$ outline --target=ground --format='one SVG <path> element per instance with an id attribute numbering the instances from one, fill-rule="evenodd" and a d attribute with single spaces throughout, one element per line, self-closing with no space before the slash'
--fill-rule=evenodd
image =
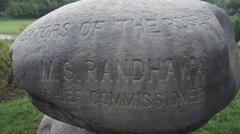
<path id="1" fill-rule="evenodd" d="M 23 29 L 34 21 L 33 19 L 22 19 L 18 20 L 14 19 L 10 19 L 6 20 L 0 19 L 0 33 L 3 34 L 14 34 L 16 35 L 20 33 Z"/>
<path id="2" fill-rule="evenodd" d="M 25 96 L 24 98 L 20 98 L 16 100 L 4 102 L 5 103 L 0 104 L 0 133 L 3 134 L 36 134 L 37 129 L 43 114 L 38 111 L 29 101 Z"/>
<path id="3" fill-rule="evenodd" d="M 217 114 L 202 128 L 198 131 L 193 134 L 240 134 L 240 91 L 232 103 L 221 112 Z"/>

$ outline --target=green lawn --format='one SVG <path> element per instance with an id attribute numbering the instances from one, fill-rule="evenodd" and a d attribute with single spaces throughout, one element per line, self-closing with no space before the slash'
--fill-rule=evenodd
<path id="1" fill-rule="evenodd" d="M 225 109 L 221 112 L 217 114 L 202 128 L 198 131 L 193 134 L 240 134 L 240 91 L 232 103 Z"/>
<path id="2" fill-rule="evenodd" d="M 43 115 L 30 103 L 26 97 L 15 100 L 11 101 L 10 101 L 0 104 L 0 130 L 1 134 L 36 134 L 37 128 Z M 239 93 L 231 105 L 229 106 L 223 111 L 214 116 L 212 120 L 207 123 L 203 128 L 192 134 L 240 134 L 240 93 Z"/>
<path id="3" fill-rule="evenodd" d="M 0 133 L 3 134 L 36 134 L 37 128 L 39 124 L 42 117 L 42 114 L 30 103 L 26 97 L 11 101 L 10 101 L 0 104 Z"/>
<path id="4" fill-rule="evenodd" d="M 0 19 L 0 33 L 3 34 L 13 34 L 17 35 L 18 34 L 26 27 L 31 24 L 34 20 L 30 19 L 26 19 L 10 20 L 12 19 L 8 20 Z"/>

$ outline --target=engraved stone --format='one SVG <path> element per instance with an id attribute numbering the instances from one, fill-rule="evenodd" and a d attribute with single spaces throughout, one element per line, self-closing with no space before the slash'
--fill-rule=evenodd
<path id="1" fill-rule="evenodd" d="M 216 113 L 223 109 L 233 98 L 236 94 L 239 83 L 239 64 L 235 49 L 235 41 L 229 18 L 225 11 L 208 3 L 197 0 L 137 0 L 83 0 L 60 8 L 39 19 L 23 31 L 12 46 L 10 52 L 12 56 L 14 73 L 31 97 L 35 106 L 45 114 L 55 119 L 101 134 L 124 134 L 128 133 L 145 134 L 174 133 L 172 134 L 186 133 L 196 130 L 204 124 Z"/>
<path id="2" fill-rule="evenodd" d="M 71 126 L 73 125 L 67 124 L 66 123 L 50 118 L 52 117 L 44 116 L 42 120 L 38 129 L 38 130 L 37 134 L 95 134 L 91 132 L 88 132 L 87 130 L 79 128 L 80 127 Z"/>

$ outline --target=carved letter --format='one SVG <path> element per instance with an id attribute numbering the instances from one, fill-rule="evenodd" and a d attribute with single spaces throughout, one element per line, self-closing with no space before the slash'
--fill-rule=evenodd
<path id="1" fill-rule="evenodd" d="M 148 108 L 152 105 L 152 101 L 151 94 L 147 93 L 143 93 L 143 107 Z"/>
<path id="2" fill-rule="evenodd" d="M 114 105 L 118 105 L 120 101 L 121 93 L 122 92 L 118 92 L 116 95 L 112 92 L 110 93 L 111 97 L 111 104 Z"/>
<path id="3" fill-rule="evenodd" d="M 40 76 L 41 80 L 46 81 L 52 81 L 56 80 L 55 75 L 54 65 L 53 61 L 41 61 L 41 72 Z"/>
<path id="4" fill-rule="evenodd" d="M 96 91 L 91 91 L 90 94 L 90 99 L 92 103 L 96 105 L 100 103 L 100 97 Z"/>
<path id="5" fill-rule="evenodd" d="M 94 61 L 90 60 L 86 60 L 85 63 L 86 75 L 87 73 L 86 78 L 88 80 L 90 76 L 93 80 L 94 76 L 94 73 L 91 71 L 94 71 L 96 68 L 96 63 Z"/>
<path id="6" fill-rule="evenodd" d="M 159 77 L 156 79 L 162 80 L 163 75 L 162 73 L 161 62 L 159 58 L 157 62 L 152 60 L 153 59 L 148 59 L 148 67 L 147 80 L 152 80 L 154 78 Z M 164 72 L 166 71 L 164 70 L 163 70 Z M 156 73 L 157 71 L 157 75 Z"/>
<path id="7" fill-rule="evenodd" d="M 172 80 L 176 81 L 175 75 L 175 71 L 173 66 L 173 62 L 170 58 L 169 60 L 166 60 L 165 63 L 167 63 L 168 67 L 167 76 L 166 81 L 172 81 Z"/>
<path id="8" fill-rule="evenodd" d="M 85 36 L 89 34 L 91 26 L 91 23 L 89 22 L 84 22 L 81 26 L 80 30 L 80 34 L 83 36 Z"/>
<path id="9" fill-rule="evenodd" d="M 73 74 L 72 66 L 73 68 L 72 64 L 68 63 L 70 62 L 65 62 L 64 67 L 64 79 L 70 81 L 72 80 L 74 75 Z"/>
<path id="10" fill-rule="evenodd" d="M 70 23 L 65 23 L 62 28 L 63 29 L 60 34 L 63 38 L 64 37 L 68 34 L 69 30 Z"/>
<path id="11" fill-rule="evenodd" d="M 134 80 L 141 80 L 143 78 L 144 74 L 144 65 L 142 60 L 138 59 L 133 59 L 132 64 L 133 68 L 132 66 L 133 71 L 132 69 L 132 75 Z"/>

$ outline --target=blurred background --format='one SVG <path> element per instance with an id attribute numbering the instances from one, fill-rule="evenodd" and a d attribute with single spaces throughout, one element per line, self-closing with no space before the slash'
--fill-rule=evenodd
<path id="1" fill-rule="evenodd" d="M 36 134 L 37 129 L 40 122 L 43 116 L 43 114 L 36 109 L 30 102 L 27 98 L 25 93 L 22 89 L 21 85 L 17 82 L 13 75 L 11 67 L 11 60 L 8 54 L 8 50 L 10 46 L 14 40 L 21 31 L 35 20 L 57 8 L 69 3 L 73 2 L 78 0 L 0 0 L 0 134 Z M 193 134 L 240 134 L 240 94 L 238 94 L 234 101 L 223 111 L 214 116 L 212 120 L 207 123 L 203 128 Z M 236 41 L 238 50 L 240 50 L 240 0 L 204 0 L 214 4 L 226 10 L 230 16 L 235 33 Z"/>

